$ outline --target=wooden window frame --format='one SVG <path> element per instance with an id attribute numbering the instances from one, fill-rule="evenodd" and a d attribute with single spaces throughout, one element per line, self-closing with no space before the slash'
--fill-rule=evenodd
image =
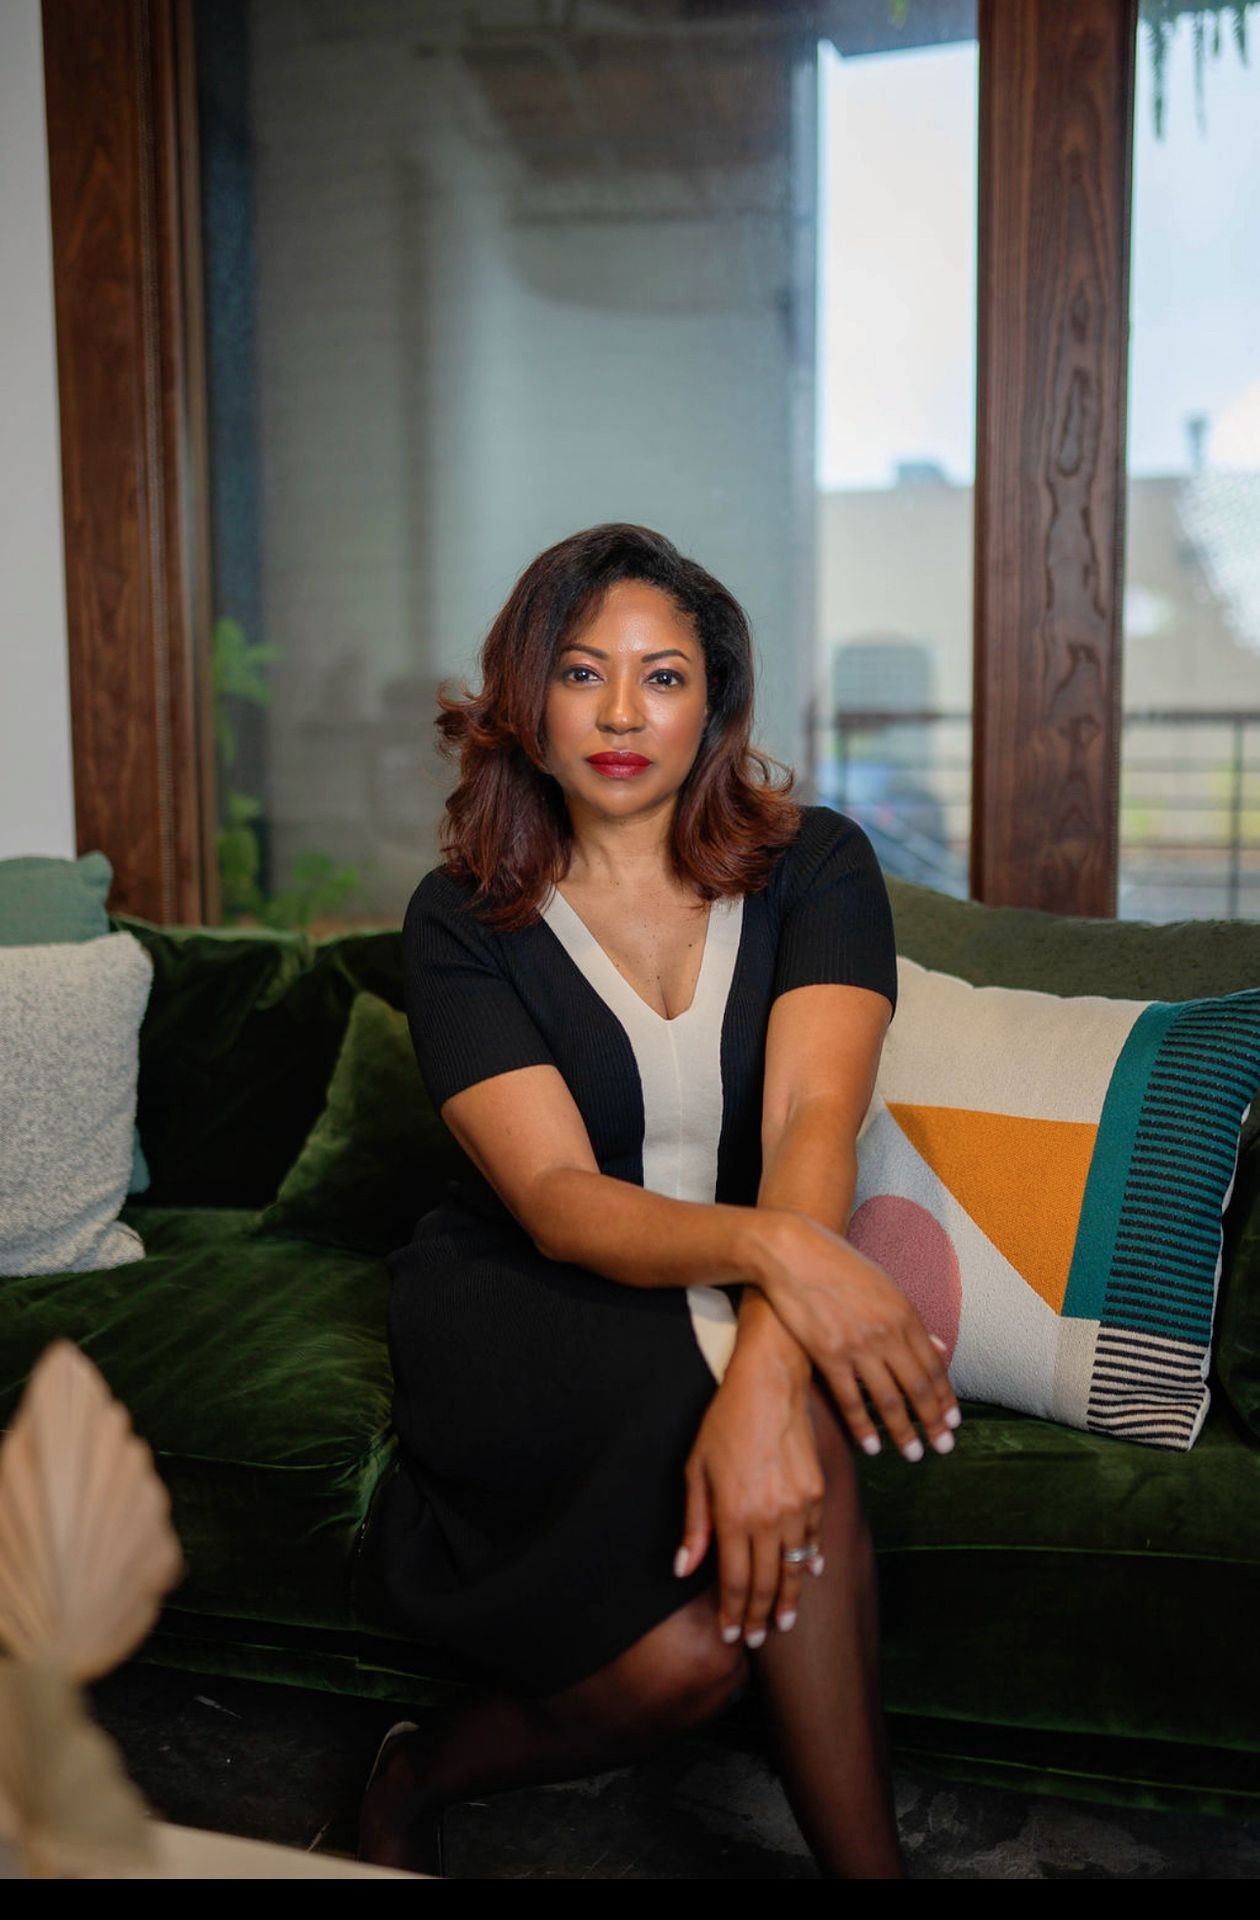
<path id="1" fill-rule="evenodd" d="M 979 102 L 973 757 L 969 893 L 976 900 L 1112 918 L 1117 888 L 1131 175 L 1138 0 L 978 0 Z M 209 592 L 210 554 L 196 107 L 191 0 L 42 0 L 62 452 L 69 660 L 77 848 L 103 848 L 116 868 L 111 906 L 162 923 L 216 923 L 218 908 Z"/>

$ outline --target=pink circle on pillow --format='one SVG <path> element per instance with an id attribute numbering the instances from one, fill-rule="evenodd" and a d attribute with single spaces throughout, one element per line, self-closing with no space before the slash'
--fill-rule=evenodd
<path id="1" fill-rule="evenodd" d="M 911 1300 L 929 1332 L 937 1335 L 946 1344 L 945 1362 L 950 1364 L 957 1341 L 961 1308 L 961 1284 L 959 1260 L 953 1242 L 938 1220 L 924 1206 L 898 1195 L 876 1195 L 864 1202 L 852 1216 L 845 1237 L 864 1255 L 881 1266 Z"/>

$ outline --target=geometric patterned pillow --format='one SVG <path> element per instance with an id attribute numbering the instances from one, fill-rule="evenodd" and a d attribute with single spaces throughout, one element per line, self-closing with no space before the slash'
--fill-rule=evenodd
<path id="1" fill-rule="evenodd" d="M 886 1033 L 874 1096 L 857 1139 L 858 1177 L 846 1238 L 885 1269 L 943 1342 L 955 1394 L 1130 1441 L 1186 1451 L 1198 1436 L 1210 1402 L 1207 1378 L 1222 1252 L 1222 1217 L 1233 1191 L 1241 1128 L 1260 1089 L 1260 989 L 1185 1001 L 1142 1001 L 982 987 L 898 957 L 898 1014 Z"/>

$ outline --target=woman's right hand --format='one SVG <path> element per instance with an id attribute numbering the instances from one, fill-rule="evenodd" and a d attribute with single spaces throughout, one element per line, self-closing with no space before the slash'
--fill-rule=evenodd
<path id="1" fill-rule="evenodd" d="M 872 1454 L 881 1446 L 858 1384 L 863 1385 L 895 1444 L 911 1459 L 922 1458 L 922 1443 L 915 1433 L 909 1407 L 913 1407 L 932 1446 L 949 1452 L 961 1415 L 940 1350 L 910 1299 L 879 1265 L 819 1221 L 787 1209 L 763 1209 L 757 1282 L 780 1318 L 823 1375 L 857 1443 Z"/>

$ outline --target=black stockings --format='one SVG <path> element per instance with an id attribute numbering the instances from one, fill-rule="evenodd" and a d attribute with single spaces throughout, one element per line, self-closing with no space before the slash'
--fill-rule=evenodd
<path id="1" fill-rule="evenodd" d="M 754 1665 L 773 1750 L 791 1806 L 824 1877 L 902 1877 L 879 1696 L 877 1594 L 874 1553 L 863 1514 L 852 1442 L 826 1391 L 815 1382 L 811 1405 L 827 1489 L 820 1541 L 827 1570 L 802 1582 L 796 1626 L 786 1635 L 773 1628 L 758 1651 L 724 1645 L 717 1633 L 715 1593 L 684 1605 L 594 1676 L 542 1700 L 490 1693 L 455 1702 L 427 1717 L 415 1733 L 396 1738 L 364 1803 L 360 1855 L 381 1864 L 417 1865 L 416 1834 L 443 1805 L 488 1793 L 570 1780 L 631 1763 L 657 1750 L 673 1734 L 709 1721 L 743 1690 Z"/>

